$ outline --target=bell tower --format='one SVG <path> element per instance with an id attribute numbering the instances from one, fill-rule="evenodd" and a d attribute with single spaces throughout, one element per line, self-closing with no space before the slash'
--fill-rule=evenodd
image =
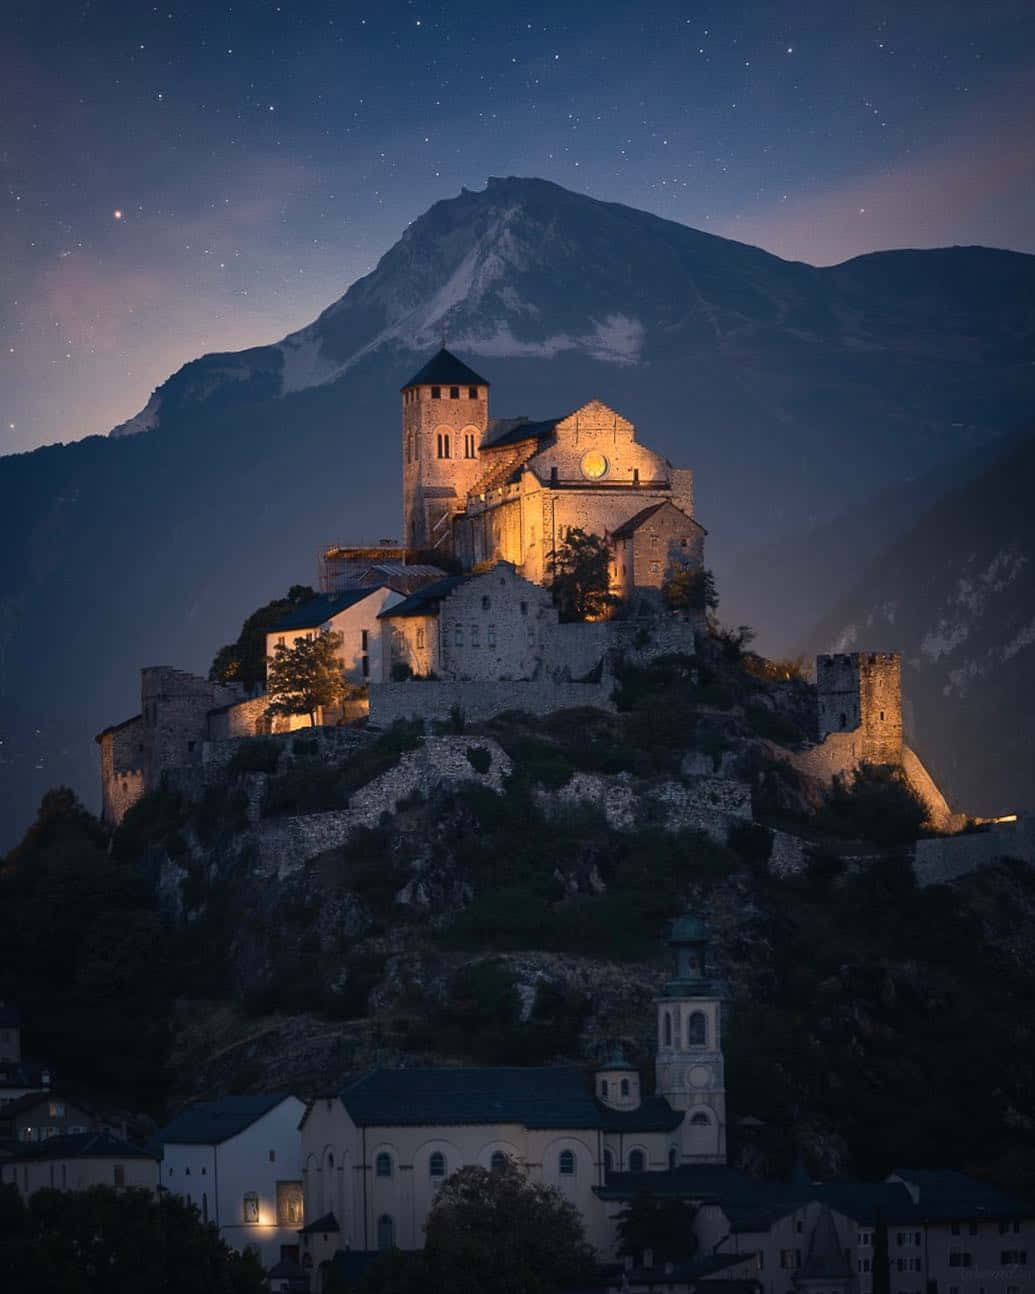
<path id="1" fill-rule="evenodd" d="M 479 448 L 488 424 L 488 382 L 443 347 L 402 389 L 403 525 L 404 544 L 406 548 L 452 550 L 452 517 L 465 509 L 467 497 L 480 475 Z"/>
<path id="2" fill-rule="evenodd" d="M 656 1064 L 656 1093 L 666 1098 L 673 1109 L 686 1112 L 680 1130 L 680 1159 L 682 1163 L 726 1163 L 726 1127 L 724 1062 L 721 1046 L 721 998 L 704 971 L 709 936 L 707 928 L 696 917 L 686 914 L 671 923 L 665 937 L 672 953 L 672 975 L 656 1002 L 658 1027 Z"/>

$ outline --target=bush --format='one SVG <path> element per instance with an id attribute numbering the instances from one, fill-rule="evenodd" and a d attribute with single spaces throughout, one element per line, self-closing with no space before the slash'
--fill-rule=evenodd
<path id="1" fill-rule="evenodd" d="M 911 843 L 922 834 L 927 815 L 926 806 L 909 784 L 902 770 L 895 766 L 863 763 L 855 770 L 854 774 L 838 777 L 826 798 L 826 802 L 815 818 L 816 826 L 835 835 L 863 838 L 879 845 L 888 846 Z"/>
<path id="2" fill-rule="evenodd" d="M 485 775 L 488 771 L 492 762 L 491 753 L 486 747 L 467 747 L 466 756 L 473 769 L 480 774 Z"/>
<path id="3" fill-rule="evenodd" d="M 234 774 L 251 772 L 273 774 L 276 770 L 283 747 L 279 741 L 250 738 L 243 742 L 231 759 L 227 767 L 228 773 Z"/>
<path id="4" fill-rule="evenodd" d="M 391 666 L 390 674 L 392 682 L 404 682 L 409 680 L 412 676 L 412 668 L 406 661 L 394 661 Z"/>
<path id="5" fill-rule="evenodd" d="M 801 742 L 802 734 L 798 727 L 784 716 L 761 705 L 752 705 L 747 708 L 746 715 L 749 724 L 756 735 L 782 746 L 791 746 Z"/>
<path id="6" fill-rule="evenodd" d="M 167 789 L 163 786 L 142 796 L 126 813 L 113 835 L 111 847 L 112 856 L 121 861 L 132 861 L 138 858 L 150 847 L 162 844 L 185 825 L 188 817 L 187 809 L 181 793 Z"/>

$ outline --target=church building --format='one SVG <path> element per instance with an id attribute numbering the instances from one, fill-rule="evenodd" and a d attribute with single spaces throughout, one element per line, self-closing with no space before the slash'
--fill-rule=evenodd
<path id="1" fill-rule="evenodd" d="M 527 579 L 542 585 L 549 578 L 551 554 L 561 546 L 568 531 L 577 528 L 606 538 L 613 550 L 613 583 L 623 597 L 660 587 L 674 565 L 701 569 L 705 530 L 694 518 L 693 475 L 638 442 L 635 425 L 600 401 L 592 400 L 564 416 L 538 421 L 489 417 L 489 382 L 443 347 L 401 390 L 405 546 L 454 554 L 466 569 L 484 562 L 508 561 Z"/>

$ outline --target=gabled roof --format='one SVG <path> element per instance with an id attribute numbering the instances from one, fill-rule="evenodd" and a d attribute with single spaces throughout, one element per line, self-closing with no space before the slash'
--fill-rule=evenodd
<path id="1" fill-rule="evenodd" d="M 465 364 L 443 346 L 409 381 L 399 389 L 404 390 L 414 386 L 432 384 L 441 385 L 474 385 L 489 386 L 489 382 Z"/>
<path id="2" fill-rule="evenodd" d="M 156 1159 L 155 1155 L 147 1150 L 130 1144 L 105 1132 L 88 1132 L 54 1136 L 40 1142 L 20 1143 L 18 1149 L 10 1156 L 11 1160 L 20 1161 L 79 1158 Z"/>
<path id="3" fill-rule="evenodd" d="M 824 1205 L 820 1211 L 810 1237 L 808 1253 L 805 1263 L 797 1275 L 801 1280 L 850 1278 L 853 1274 L 852 1268 L 845 1258 L 830 1209 Z"/>
<path id="4" fill-rule="evenodd" d="M 430 615 L 435 614 L 440 603 L 456 588 L 467 580 L 470 576 L 460 575 L 447 577 L 422 586 L 407 597 L 404 601 L 382 611 L 377 618 L 388 618 Z"/>
<path id="5" fill-rule="evenodd" d="M 216 1100 L 198 1101 L 186 1107 L 155 1135 L 153 1141 L 158 1144 L 218 1144 L 239 1134 L 291 1095 L 286 1093 L 229 1096 Z"/>
<path id="6" fill-rule="evenodd" d="M 326 622 L 339 613 L 357 604 L 377 591 L 378 587 L 363 587 L 348 589 L 336 594 L 322 594 L 306 602 L 288 614 L 274 625 L 267 629 L 267 633 L 278 633 L 284 630 L 316 627 Z"/>
<path id="7" fill-rule="evenodd" d="M 325 1233 L 338 1232 L 340 1228 L 334 1213 L 330 1212 L 299 1229 L 299 1234 L 304 1235 L 321 1232 Z"/>
<path id="8" fill-rule="evenodd" d="M 563 1128 L 638 1131 L 670 1129 L 683 1119 L 660 1097 L 644 1103 L 638 1111 L 618 1112 L 598 1104 L 582 1069 L 572 1066 L 540 1066 L 536 1067 L 455 1067 L 374 1070 L 346 1087 L 339 1096 L 353 1121 L 360 1126 L 468 1125 L 510 1123 L 537 1129 Z"/>
<path id="9" fill-rule="evenodd" d="M 480 448 L 481 451 L 492 450 L 531 439 L 540 441 L 555 432 L 557 424 L 570 414 L 539 421 L 530 421 L 524 418 L 491 420 Z"/>
<path id="10" fill-rule="evenodd" d="M 995 1218 L 1035 1217 L 1035 1208 L 987 1183 L 957 1171 L 897 1169 L 885 1184 L 886 1189 L 911 1190 L 917 1214 L 930 1221 L 968 1220 L 982 1217 Z M 907 1184 L 902 1187 L 896 1179 Z"/>
<path id="11" fill-rule="evenodd" d="M 623 1047 L 616 1045 L 611 1050 L 606 1060 L 598 1066 L 598 1072 L 627 1071 L 635 1071 L 636 1067 L 629 1062 L 624 1053 Z"/>
<path id="12" fill-rule="evenodd" d="M 671 507 L 682 515 L 688 523 L 703 530 L 699 523 L 685 513 L 668 499 L 646 507 L 635 514 L 612 532 L 612 537 L 617 539 L 630 537 L 649 519 L 664 508 Z"/>

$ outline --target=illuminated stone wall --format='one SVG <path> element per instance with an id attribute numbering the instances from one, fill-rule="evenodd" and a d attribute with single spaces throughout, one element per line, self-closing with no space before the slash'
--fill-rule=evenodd
<path id="1" fill-rule="evenodd" d="M 468 493 L 474 486 L 482 470 L 477 451 L 488 421 L 488 388 L 484 385 L 474 388 L 477 394 L 471 399 L 468 386 L 457 387 L 458 398 L 450 398 L 451 387 L 423 385 L 404 390 L 402 404 L 403 507 L 404 544 L 411 547 L 424 548 L 436 547 L 444 540 L 446 549 L 450 548 L 451 534 L 448 524 L 438 525 L 440 517 L 450 518 L 464 507 Z M 439 457 L 439 436 L 449 436 L 448 457 Z M 474 457 L 465 456 L 465 436 L 474 436 Z M 435 390 L 440 392 L 439 398 L 432 398 Z"/>

